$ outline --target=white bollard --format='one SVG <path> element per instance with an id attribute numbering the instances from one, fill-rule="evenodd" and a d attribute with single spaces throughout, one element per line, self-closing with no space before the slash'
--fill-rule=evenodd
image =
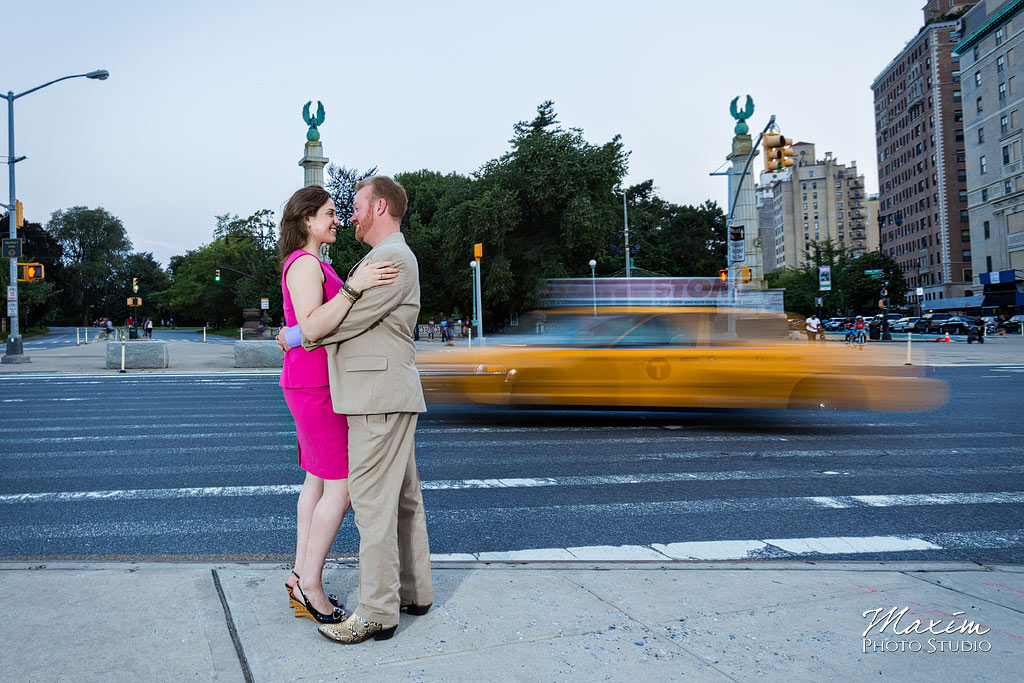
<path id="1" fill-rule="evenodd" d="M 80 345 L 80 328 L 76 328 L 76 346 Z"/>
<path id="2" fill-rule="evenodd" d="M 239 331 L 240 339 L 240 340 L 244 340 L 243 333 L 244 328 L 240 327 Z"/>
<path id="3" fill-rule="evenodd" d="M 122 336 L 121 362 L 121 366 L 120 373 L 125 373 L 125 353 L 126 353 L 125 349 L 126 339 Z"/>
<path id="4" fill-rule="evenodd" d="M 206 329 L 204 326 L 203 331 L 203 343 L 207 343 L 206 336 Z"/>
<path id="5" fill-rule="evenodd" d="M 908 331 L 907 336 L 907 355 L 905 365 L 912 365 L 911 358 L 911 344 L 912 332 Z"/>

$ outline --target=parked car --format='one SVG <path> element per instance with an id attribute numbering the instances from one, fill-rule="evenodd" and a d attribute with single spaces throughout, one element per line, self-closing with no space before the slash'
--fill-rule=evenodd
<path id="1" fill-rule="evenodd" d="M 938 333 L 963 334 L 967 334 L 969 328 L 978 326 L 978 320 L 954 316 L 943 322 L 938 325 Z"/>
<path id="2" fill-rule="evenodd" d="M 943 313 L 924 313 L 915 324 L 914 332 L 937 333 L 940 325 L 953 317 L 951 314 Z"/>
<path id="3" fill-rule="evenodd" d="M 890 326 L 893 332 L 906 332 L 914 329 L 914 324 L 920 319 L 916 316 L 911 317 L 904 317 L 899 319 Z"/>
<path id="4" fill-rule="evenodd" d="M 841 317 L 836 317 L 828 319 L 824 323 L 824 327 L 826 331 L 842 331 L 844 327 L 845 318 Z"/>
<path id="5" fill-rule="evenodd" d="M 1004 326 L 1008 334 L 1009 333 L 1020 333 L 1022 325 L 1024 325 L 1024 315 L 1018 315 L 1013 316 L 1007 320 Z"/>

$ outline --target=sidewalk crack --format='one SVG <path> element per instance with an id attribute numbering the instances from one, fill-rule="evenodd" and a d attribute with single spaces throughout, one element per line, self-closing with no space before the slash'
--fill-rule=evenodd
<path id="1" fill-rule="evenodd" d="M 990 599 L 971 594 L 949 586 L 928 581 L 922 577 L 916 576 L 912 573 L 900 572 L 901 573 L 925 583 L 931 586 L 941 588 L 964 596 L 974 600 L 983 601 L 995 606 L 1022 614 L 1024 614 L 1024 610 L 1000 603 Z"/>
<path id="2" fill-rule="evenodd" d="M 210 568 L 217 593 L 219 597 L 225 616 L 227 627 L 238 658 L 242 671 L 246 683 L 254 683 L 254 679 L 250 668 L 236 627 L 224 592 L 216 568 Z"/>

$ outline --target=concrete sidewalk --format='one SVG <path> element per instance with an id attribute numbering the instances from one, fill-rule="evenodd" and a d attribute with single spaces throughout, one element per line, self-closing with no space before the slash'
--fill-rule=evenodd
<path id="1" fill-rule="evenodd" d="M 312 620 L 294 618 L 282 588 L 289 571 L 285 565 L 213 563 L 0 563 L 0 602 L 6 617 L 0 625 L 5 681 L 339 680 L 380 681 L 506 681 L 861 680 L 883 676 L 890 680 L 1011 680 L 1024 652 L 1024 567 L 950 563 L 655 562 L 605 563 L 568 562 L 490 563 L 434 561 L 435 607 L 424 617 L 403 616 L 394 639 L 344 647 L 320 637 Z M 325 572 L 325 582 L 352 608 L 357 603 L 357 565 L 333 563 Z M 871 626 L 872 610 L 909 609 L 897 624 Z M 932 633 L 899 635 L 916 619 L 935 620 Z M 979 624 L 978 633 L 961 634 L 963 619 Z"/>

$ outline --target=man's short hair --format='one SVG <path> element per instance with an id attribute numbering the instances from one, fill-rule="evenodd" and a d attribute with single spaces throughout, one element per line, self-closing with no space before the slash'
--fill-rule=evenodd
<path id="1" fill-rule="evenodd" d="M 403 218 L 407 208 L 408 201 L 406 192 L 401 185 L 388 176 L 376 175 L 359 181 L 355 187 L 356 193 L 365 187 L 370 187 L 374 200 L 382 198 L 387 202 L 388 213 L 399 221 Z"/>

